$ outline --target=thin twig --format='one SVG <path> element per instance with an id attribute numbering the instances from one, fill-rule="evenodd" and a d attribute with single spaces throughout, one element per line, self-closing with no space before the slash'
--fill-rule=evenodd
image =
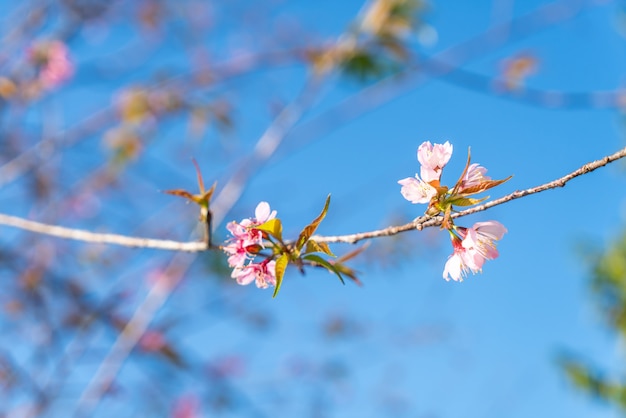
<path id="1" fill-rule="evenodd" d="M 206 243 L 202 242 L 181 242 L 177 241 L 145 238 L 106 233 L 96 233 L 84 230 L 69 228 L 37 222 L 14 216 L 4 214 L 0 214 L 0 224 L 17 228 L 41 234 L 63 238 L 99 244 L 109 244 L 130 247 L 158 249 L 176 251 L 197 252 L 207 249 Z"/>
<path id="2" fill-rule="evenodd" d="M 86 386 L 77 402 L 73 415 L 75 418 L 90 416 L 100 403 L 103 397 L 108 391 L 115 380 L 122 366 L 147 330 L 154 316 L 166 302 L 171 294 L 182 280 L 196 257 L 192 256 L 185 257 L 183 253 L 177 253 L 137 307 L 131 317 L 117 337 L 98 367 L 94 375 Z"/>
<path id="3" fill-rule="evenodd" d="M 461 211 L 453 214 L 451 218 L 457 218 L 470 215 L 513 200 L 547 190 L 565 186 L 565 184 L 574 178 L 591 172 L 612 162 L 622 158 L 626 157 L 626 147 L 619 151 L 603 158 L 586 164 L 574 171 L 562 177 L 541 185 L 512 193 L 478 206 Z M 353 234 L 336 236 L 313 236 L 312 239 L 318 242 L 335 243 L 348 243 L 353 244 L 359 241 L 368 239 L 394 235 L 411 230 L 421 230 L 428 227 L 441 226 L 444 217 L 440 216 L 431 217 L 427 216 L 421 216 L 409 223 L 398 226 L 393 226 L 378 230 Z"/>
<path id="4" fill-rule="evenodd" d="M 198 252 L 207 250 L 206 242 L 182 242 L 176 241 L 133 237 L 114 234 L 105 234 L 95 233 L 83 230 L 68 228 L 36 222 L 13 216 L 0 214 L 0 225 L 6 225 L 42 234 L 93 243 L 118 245 L 130 247 L 149 248 L 175 251 Z M 472 208 L 453 214 L 452 219 L 470 215 L 513 200 L 554 188 L 561 187 L 574 178 L 586 174 L 617 160 L 626 157 L 626 147 L 615 153 L 598 160 L 585 164 L 578 169 L 562 177 L 541 185 L 512 193 Z M 422 216 L 405 225 L 391 226 L 383 229 L 353 234 L 334 236 L 315 236 L 311 238 L 318 242 L 335 243 L 348 243 L 353 244 L 361 240 L 390 236 L 415 229 L 419 230 L 429 227 L 440 226 L 443 220 L 441 216 Z M 214 249 L 218 247 L 210 247 Z"/>

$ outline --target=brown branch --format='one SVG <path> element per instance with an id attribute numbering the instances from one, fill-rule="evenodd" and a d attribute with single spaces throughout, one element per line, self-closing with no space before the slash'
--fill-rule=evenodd
<path id="1" fill-rule="evenodd" d="M 603 158 L 586 164 L 574 171 L 562 177 L 541 185 L 523 190 L 519 190 L 495 200 L 490 201 L 484 204 L 455 213 L 451 218 L 457 218 L 469 215 L 486 210 L 490 208 L 516 199 L 547 190 L 565 186 L 565 184 L 574 178 L 591 172 L 612 162 L 622 158 L 626 157 L 626 147 L 619 151 Z M 398 226 L 393 226 L 378 230 L 353 234 L 336 236 L 313 236 L 312 239 L 318 242 L 335 243 L 348 243 L 353 244 L 363 240 L 395 235 L 404 232 L 417 229 L 421 230 L 428 227 L 440 226 L 443 220 L 442 216 L 431 217 L 427 216 L 421 216 L 409 223 Z"/>
<path id="2" fill-rule="evenodd" d="M 194 241 L 186 242 L 145 238 L 103 233 L 98 233 L 46 224 L 0 213 L 0 225 L 5 225 L 42 234 L 92 243 L 117 245 L 130 247 L 145 248 L 190 252 L 198 252 L 208 250 L 207 243 Z M 564 187 L 566 183 L 576 177 L 586 174 L 617 160 L 626 157 L 626 147 L 615 153 L 598 160 L 585 164 L 578 169 L 562 177 L 541 185 L 523 190 L 519 190 L 481 205 L 452 214 L 452 218 L 467 216 L 516 199 L 559 187 Z M 391 226 L 383 229 L 353 234 L 333 236 L 315 236 L 311 238 L 318 242 L 335 243 L 348 243 L 352 244 L 363 240 L 394 235 L 411 230 L 421 230 L 428 227 L 440 226 L 443 220 L 442 216 L 431 217 L 427 216 L 421 216 L 409 223 L 397 226 Z"/>

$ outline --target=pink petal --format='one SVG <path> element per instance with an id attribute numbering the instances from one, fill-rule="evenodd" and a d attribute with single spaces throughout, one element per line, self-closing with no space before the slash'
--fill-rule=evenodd
<path id="1" fill-rule="evenodd" d="M 417 178 L 406 178 L 398 181 L 398 184 L 402 185 L 401 192 L 404 198 L 413 203 L 428 203 L 432 197 L 436 195 L 436 191 L 433 187 Z"/>

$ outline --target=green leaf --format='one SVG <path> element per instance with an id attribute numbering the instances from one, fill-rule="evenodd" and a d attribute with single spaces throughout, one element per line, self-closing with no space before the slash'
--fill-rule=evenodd
<path id="1" fill-rule="evenodd" d="M 473 198 L 469 198 L 461 196 L 457 197 L 449 198 L 448 202 L 452 205 L 461 206 L 471 206 L 477 204 L 486 200 L 490 197 L 488 196 L 479 199 Z"/>
<path id="2" fill-rule="evenodd" d="M 209 190 L 204 192 L 201 196 L 201 199 L 204 204 L 208 207 L 210 200 L 216 188 L 217 182 L 214 182 L 212 186 Z"/>
<path id="3" fill-rule="evenodd" d="M 328 245 L 324 242 L 319 243 L 313 240 L 308 240 L 306 244 L 306 253 L 312 253 L 319 252 L 324 253 L 330 256 L 335 257 L 335 256 L 330 249 Z"/>
<path id="4" fill-rule="evenodd" d="M 274 299 L 277 295 L 282 284 L 283 279 L 286 268 L 289 262 L 289 256 L 285 253 L 280 256 L 276 262 L 275 267 L 276 284 L 275 289 L 273 295 Z"/>
<path id="5" fill-rule="evenodd" d="M 318 264 L 322 266 L 331 272 L 336 274 L 340 281 L 345 285 L 345 282 L 340 272 L 335 267 L 335 266 L 326 260 L 319 256 L 314 254 L 308 254 L 302 258 L 311 261 L 316 264 Z"/>
<path id="6" fill-rule="evenodd" d="M 304 245 L 315 232 L 319 225 L 326 215 L 329 206 L 330 200 L 330 194 L 326 199 L 325 205 L 321 213 L 308 225 L 304 228 L 300 234 L 296 243 L 296 248 L 299 252 L 303 247 Z"/>
<path id="7" fill-rule="evenodd" d="M 280 220 L 276 218 L 267 221 L 260 225 L 252 227 L 254 229 L 259 230 L 267 233 L 282 242 L 282 224 Z"/>
<path id="8" fill-rule="evenodd" d="M 360 281 L 356 275 L 356 272 L 352 269 L 341 263 L 339 263 L 335 261 L 333 265 L 337 271 L 343 275 L 348 277 L 356 283 L 357 285 L 362 286 L 362 282 Z"/>
<path id="9" fill-rule="evenodd" d="M 366 81 L 378 78 L 384 75 L 387 71 L 387 70 L 384 60 L 380 57 L 369 51 L 363 50 L 358 50 L 345 58 L 342 64 L 344 70 L 346 74 L 355 78 L 359 81 Z"/>

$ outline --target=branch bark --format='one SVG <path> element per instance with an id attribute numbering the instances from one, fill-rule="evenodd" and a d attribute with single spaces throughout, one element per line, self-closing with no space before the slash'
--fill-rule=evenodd
<path id="1" fill-rule="evenodd" d="M 14 216 L 4 214 L 0 214 L 0 224 L 36 233 L 67 239 L 71 239 L 90 243 L 118 245 L 122 246 L 188 252 L 198 252 L 220 247 L 207 247 L 207 243 L 194 241 L 185 242 L 137 237 L 106 233 L 98 233 L 37 222 Z M 598 160 L 587 163 L 576 170 L 559 178 L 541 185 L 522 190 L 518 190 L 502 197 L 485 203 L 453 214 L 451 218 L 458 218 L 480 212 L 501 204 L 530 195 L 559 187 L 563 187 L 571 180 L 579 176 L 587 174 L 597 169 L 622 158 L 626 157 L 626 147 L 614 153 Z M 332 236 L 315 236 L 311 238 L 318 242 L 335 243 L 346 243 L 353 244 L 363 240 L 390 236 L 416 229 L 421 230 L 428 227 L 440 226 L 443 220 L 443 216 L 421 216 L 409 223 L 377 230 L 352 234 Z"/>

